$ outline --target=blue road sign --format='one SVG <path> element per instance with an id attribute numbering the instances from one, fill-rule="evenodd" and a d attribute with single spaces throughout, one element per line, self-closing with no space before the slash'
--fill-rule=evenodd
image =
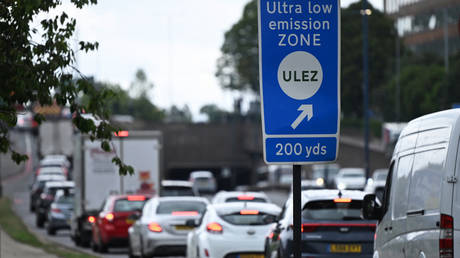
<path id="1" fill-rule="evenodd" d="M 259 26 L 260 88 L 262 103 L 262 122 L 264 142 L 264 158 L 267 163 L 286 163 L 301 164 L 332 161 L 336 160 L 338 152 L 340 111 L 340 0 L 258 0 Z"/>

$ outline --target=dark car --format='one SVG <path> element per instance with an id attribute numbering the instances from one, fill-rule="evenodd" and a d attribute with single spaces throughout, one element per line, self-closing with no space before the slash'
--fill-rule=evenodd
<path id="1" fill-rule="evenodd" d="M 41 176 L 37 176 L 34 182 L 30 187 L 30 194 L 29 209 L 32 213 L 36 210 L 37 202 L 41 195 L 45 186 L 45 183 L 49 181 L 64 181 L 66 180 L 65 176 L 59 175 L 39 175 Z"/>
<path id="2" fill-rule="evenodd" d="M 103 253 L 108 251 L 108 247 L 117 246 L 128 246 L 129 241 L 128 232 L 128 228 L 135 222 L 129 217 L 142 209 L 145 203 L 151 196 L 145 195 L 112 195 L 105 200 L 95 222 L 92 226 L 92 238 L 91 245 L 93 250 Z"/>
<path id="3" fill-rule="evenodd" d="M 55 235 L 56 231 L 62 229 L 70 229 L 70 219 L 73 208 L 74 202 L 74 195 L 73 191 L 58 190 L 54 201 L 51 205 L 47 215 L 47 224 L 46 228 L 49 235 Z"/>
<path id="4" fill-rule="evenodd" d="M 36 210 L 36 226 L 40 228 L 44 227 L 44 224 L 47 220 L 47 215 L 51 205 L 53 202 L 57 191 L 60 190 L 69 191 L 75 187 L 74 181 L 49 181 L 45 183 L 43 191 L 37 201 Z"/>
<path id="5" fill-rule="evenodd" d="M 302 192 L 302 250 L 302 257 L 372 257 L 373 251 L 373 244 L 376 225 L 376 221 L 370 220 L 364 220 L 361 216 L 362 201 L 366 193 L 359 191 L 319 190 L 308 190 Z M 292 199 L 289 199 L 284 206 L 278 222 L 272 229 L 266 239 L 265 246 L 265 257 L 291 257 L 293 244 L 293 222 Z"/>

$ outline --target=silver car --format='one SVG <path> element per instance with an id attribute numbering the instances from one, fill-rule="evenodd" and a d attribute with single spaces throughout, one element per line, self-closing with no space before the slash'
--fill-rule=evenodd
<path id="1" fill-rule="evenodd" d="M 186 221 L 192 219 L 199 219 L 209 203 L 206 198 L 198 197 L 158 197 L 150 200 L 145 204 L 141 214 L 134 215 L 130 218 L 137 221 L 128 229 L 129 239 L 129 253 L 130 257 L 149 257 L 165 255 L 184 255 L 186 250 L 187 235 L 194 227 L 186 225 Z"/>

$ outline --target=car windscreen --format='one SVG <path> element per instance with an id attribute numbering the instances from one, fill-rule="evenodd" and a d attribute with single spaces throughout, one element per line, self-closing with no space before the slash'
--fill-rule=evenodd
<path id="1" fill-rule="evenodd" d="M 265 225 L 273 223 L 276 219 L 276 215 L 268 214 L 261 212 L 248 211 L 242 210 L 243 211 L 227 214 L 219 214 L 219 217 L 225 221 L 231 224 L 236 225 Z M 253 214 L 256 213 L 258 214 Z"/>
<path id="2" fill-rule="evenodd" d="M 361 216 L 362 201 L 358 200 L 352 200 L 343 198 L 336 200 L 330 200 L 312 201 L 307 203 L 304 207 L 302 211 L 302 216 L 304 219 L 313 220 L 358 220 L 362 219 Z"/>
<path id="3" fill-rule="evenodd" d="M 185 201 L 164 201 L 160 202 L 157 208 L 156 213 L 159 214 L 172 214 L 175 212 L 196 212 L 200 214 L 204 213 L 206 209 L 206 203 L 198 201 L 187 201 L 183 200 Z"/>
<path id="4" fill-rule="evenodd" d="M 360 173 L 345 173 L 347 174 L 343 174 L 342 177 L 351 178 L 360 178 L 364 177 L 364 174 Z"/>
<path id="5" fill-rule="evenodd" d="M 63 195 L 58 198 L 57 203 L 62 204 L 73 204 L 74 202 L 74 195 Z"/>
<path id="6" fill-rule="evenodd" d="M 257 197 L 249 198 L 230 197 L 225 200 L 225 202 L 268 202 L 263 198 Z"/>
<path id="7" fill-rule="evenodd" d="M 115 212 L 126 212 L 139 210 L 143 208 L 145 201 L 146 200 L 133 200 L 123 199 L 119 199 L 115 201 L 115 202 L 113 210 Z"/>
<path id="8" fill-rule="evenodd" d="M 73 187 L 50 187 L 49 189 L 48 187 L 47 193 L 52 195 L 55 196 L 55 195 L 58 190 L 62 190 L 66 192 L 69 192 L 73 190 Z"/>
<path id="9" fill-rule="evenodd" d="M 387 175 L 388 174 L 379 174 L 376 176 L 376 180 L 381 181 L 386 181 Z"/>
<path id="10" fill-rule="evenodd" d="M 194 192 L 193 192 L 192 188 L 188 187 L 174 186 L 170 186 L 166 187 L 163 187 L 160 192 L 160 196 L 195 196 Z"/>

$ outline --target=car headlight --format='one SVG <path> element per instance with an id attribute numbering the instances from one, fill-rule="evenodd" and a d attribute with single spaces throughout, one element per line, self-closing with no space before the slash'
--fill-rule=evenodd
<path id="1" fill-rule="evenodd" d="M 317 178 L 316 180 L 316 184 L 319 186 L 323 186 L 324 184 L 324 179 L 322 178 Z"/>

